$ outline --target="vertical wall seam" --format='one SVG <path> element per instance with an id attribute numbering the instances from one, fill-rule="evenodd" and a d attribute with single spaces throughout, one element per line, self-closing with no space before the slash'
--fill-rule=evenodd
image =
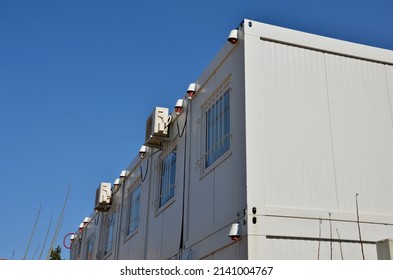
<path id="1" fill-rule="evenodd" d="M 386 81 L 387 95 L 389 107 L 390 115 L 391 115 L 392 129 L 393 127 L 393 117 L 392 104 L 390 96 L 390 92 L 388 76 L 387 69 L 388 65 L 384 65 L 385 77 Z"/>
<path id="2" fill-rule="evenodd" d="M 336 170 L 334 142 L 333 135 L 332 122 L 331 115 L 331 111 L 329 95 L 329 90 L 328 75 L 327 70 L 326 53 L 323 53 L 324 61 L 325 80 L 326 86 L 327 107 L 328 111 L 329 127 L 330 132 L 331 150 L 332 157 L 333 171 L 335 190 L 336 202 L 337 210 L 339 210 L 338 190 L 337 179 L 337 174 Z"/>

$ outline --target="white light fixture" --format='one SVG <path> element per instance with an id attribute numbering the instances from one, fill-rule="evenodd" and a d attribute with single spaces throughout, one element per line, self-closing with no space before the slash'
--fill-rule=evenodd
<path id="1" fill-rule="evenodd" d="M 76 236 L 77 235 L 73 234 L 70 236 L 70 241 L 73 242 L 75 240 Z"/>
<path id="2" fill-rule="evenodd" d="M 192 99 L 194 97 L 196 90 L 196 84 L 194 83 L 190 83 L 188 89 L 187 88 L 188 99 Z"/>
<path id="3" fill-rule="evenodd" d="M 91 218 L 89 217 L 85 217 L 83 221 L 84 226 L 88 224 L 90 222 Z"/>
<path id="4" fill-rule="evenodd" d="M 120 183 L 120 179 L 118 178 L 116 179 L 115 179 L 114 183 L 114 187 L 117 188 L 119 187 Z"/>
<path id="5" fill-rule="evenodd" d="M 144 158 L 147 152 L 147 146 L 143 145 L 142 145 L 139 151 L 139 156 L 142 160 Z"/>
<path id="6" fill-rule="evenodd" d="M 122 170 L 120 175 L 120 179 L 124 180 L 127 176 L 128 173 L 127 170 Z"/>
<path id="7" fill-rule="evenodd" d="M 240 227 L 239 223 L 235 223 L 231 225 L 230 231 L 228 236 L 233 240 L 236 241 L 240 239 Z"/>
<path id="8" fill-rule="evenodd" d="M 178 99 L 175 106 L 175 111 L 176 115 L 180 115 L 181 111 L 182 113 L 183 107 L 183 99 Z"/>
<path id="9" fill-rule="evenodd" d="M 82 232 L 84 227 L 84 223 L 82 223 L 84 222 L 80 223 L 79 227 L 79 231 Z"/>
<path id="10" fill-rule="evenodd" d="M 232 29 L 234 30 L 231 30 L 229 35 L 228 37 L 228 41 L 232 44 L 236 44 L 238 41 L 238 30 L 236 29 Z"/>

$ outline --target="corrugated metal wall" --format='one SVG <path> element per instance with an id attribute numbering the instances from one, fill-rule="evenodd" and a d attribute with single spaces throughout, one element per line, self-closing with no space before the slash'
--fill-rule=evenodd
<path id="1" fill-rule="evenodd" d="M 362 232 L 368 259 L 373 259 L 377 257 L 375 242 L 393 236 L 393 169 L 392 66 L 370 61 L 358 59 L 282 43 L 263 40 L 256 36 L 249 36 L 245 38 L 246 50 L 246 70 L 255 74 L 246 75 L 246 97 L 248 210 L 255 206 L 258 210 L 256 215 L 250 215 L 248 220 L 256 216 L 257 223 L 249 223 L 248 231 L 251 236 L 248 250 L 250 258 L 299 259 L 313 259 L 317 253 L 318 225 L 321 218 L 325 225 L 329 219 L 333 220 L 333 237 L 324 229 L 322 238 L 338 238 L 336 230 L 348 241 L 345 245 L 347 259 L 359 259 L 359 235 L 356 220 L 356 193 L 357 195 Z M 334 259 L 342 258 L 336 249 Z M 329 259 L 330 255 L 322 254 L 321 258 Z M 251 250 L 259 246 L 260 250 Z"/>
<path id="2" fill-rule="evenodd" d="M 355 193 L 359 193 L 360 210 L 364 213 L 383 215 L 391 215 L 393 208 L 392 200 L 393 196 L 393 190 L 392 186 L 393 180 L 393 130 L 391 108 L 384 65 L 367 61 L 358 60 L 335 55 L 326 54 L 326 65 L 333 144 L 334 151 L 338 206 L 340 211 L 353 211 Z"/>

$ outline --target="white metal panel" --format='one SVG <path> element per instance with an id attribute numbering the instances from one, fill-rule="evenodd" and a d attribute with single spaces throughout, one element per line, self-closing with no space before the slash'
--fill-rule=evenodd
<path id="1" fill-rule="evenodd" d="M 215 169 L 214 195 L 215 199 L 214 206 L 214 214 L 216 227 L 221 227 L 230 224 L 240 217 L 242 217 L 246 208 L 246 189 L 244 177 L 241 173 L 242 169 L 238 165 L 239 160 L 236 160 L 235 154 L 233 154 L 220 164 L 220 168 Z"/>
<path id="2" fill-rule="evenodd" d="M 348 56 L 357 57 L 363 59 L 373 60 L 393 64 L 393 52 L 389 50 L 354 43 L 321 36 L 317 35 L 289 29 L 249 20 L 245 19 L 244 22 L 244 31 L 247 35 L 260 37 L 265 39 L 303 47 L 310 48 L 327 52 L 340 54 Z"/>
<path id="3" fill-rule="evenodd" d="M 175 201 L 170 206 L 160 213 L 163 217 L 163 226 L 161 235 L 162 241 L 161 250 L 161 254 L 163 259 L 168 259 L 175 255 L 179 252 L 181 235 L 182 211 L 182 192 L 181 188 L 175 188 Z M 156 233 L 158 238 L 159 233 Z"/>
<path id="4" fill-rule="evenodd" d="M 188 231 L 186 247 L 191 246 L 206 238 L 211 239 L 212 234 L 228 226 L 242 215 L 246 200 L 245 185 L 245 168 L 244 161 L 245 157 L 244 142 L 244 73 L 243 48 L 238 44 L 232 51 L 230 56 L 223 61 L 214 61 L 208 69 L 196 83 L 202 86 L 192 101 L 191 134 L 188 139 L 190 139 L 190 186 L 188 198 Z M 204 131 L 205 127 L 203 106 L 224 82 L 229 80 L 231 114 L 230 118 L 231 142 L 229 151 L 210 166 L 208 171 L 203 171 L 204 137 Z M 202 249 L 218 249 L 222 241 L 213 243 Z M 229 239 L 226 232 L 224 236 L 224 245 Z"/>
<path id="5" fill-rule="evenodd" d="M 234 243 L 233 243 L 229 246 L 225 247 L 209 256 L 212 260 L 238 260 L 247 259 L 247 249 L 246 251 L 247 245 L 247 240 L 246 238 Z"/>
<path id="6" fill-rule="evenodd" d="M 162 218 L 155 218 L 155 190 L 156 192 L 155 177 L 157 171 L 155 167 L 157 158 L 157 153 L 149 159 L 148 173 L 146 175 L 147 163 L 147 158 L 145 158 L 143 163 L 141 163 L 142 168 L 142 175 L 144 176 L 144 180 L 141 184 L 140 202 L 138 230 L 137 235 L 131 238 L 126 242 L 128 247 L 141 252 L 141 259 L 160 259 L 161 253 L 161 244 L 162 240 L 161 236 L 162 232 Z M 128 167 L 131 169 L 135 169 L 137 174 L 141 173 L 135 166 L 138 167 L 139 157 Z M 129 253 L 131 259 L 135 258 L 138 253 L 134 251 Z"/>
<path id="7" fill-rule="evenodd" d="M 318 214 L 334 212 L 337 219 L 347 219 L 352 222 L 335 222 L 342 230 L 342 235 L 350 239 L 356 238 L 355 194 L 359 193 L 360 216 L 363 221 L 391 223 L 392 203 L 391 205 L 393 176 L 392 111 L 386 79 L 391 83 L 390 67 L 373 62 L 329 54 L 275 42 L 263 41 L 258 37 L 245 34 L 246 112 L 248 210 L 249 258 L 269 258 L 274 250 L 279 258 L 311 259 L 307 243 L 300 241 L 274 241 L 278 244 L 285 244 L 282 251 L 269 247 L 271 240 L 264 240 L 265 235 L 290 235 L 315 238 L 318 233 Z M 254 205 L 262 215 L 275 209 L 292 217 L 300 216 L 307 218 L 302 222 L 283 217 L 275 218 L 272 223 L 262 218 L 256 225 L 252 225 L 250 213 Z M 364 238 L 374 241 L 392 235 L 391 225 L 362 224 L 364 229 Z M 375 259 L 375 246 L 368 245 L 370 258 Z M 349 259 L 360 259 L 359 255 L 349 249 Z M 290 251 L 283 250 L 287 244 L 291 244 Z M 314 217 L 315 224 L 307 219 Z M 326 235 L 326 219 L 323 230 Z M 385 66 L 387 74 L 382 72 Z"/>
<path id="8" fill-rule="evenodd" d="M 258 222 L 254 225 L 249 218 L 248 220 L 251 225 L 249 225 L 249 235 L 273 236 L 289 238 L 294 238 L 315 239 L 320 237 L 323 239 L 330 239 L 330 228 L 332 228 L 332 238 L 335 239 L 349 240 L 355 242 L 359 241 L 359 232 L 358 225 L 356 221 L 356 213 L 352 213 L 353 219 L 352 221 L 338 219 L 336 215 L 331 215 L 331 218 L 327 213 L 318 219 L 283 217 L 257 216 Z M 362 240 L 370 242 L 376 242 L 380 240 L 386 239 L 393 235 L 393 224 L 373 223 L 366 223 L 362 218 L 360 224 Z"/>
<path id="9" fill-rule="evenodd" d="M 250 75 L 246 76 L 246 102 L 247 176 L 249 208 L 255 206 L 261 208 L 267 205 L 317 209 L 333 209 L 337 208 L 330 128 L 324 56 L 321 52 L 260 40 L 259 38 L 252 37 L 247 39 L 250 45 L 246 52 L 246 69 Z"/>
<path id="10" fill-rule="evenodd" d="M 142 239 L 143 231 L 139 230 L 136 231 L 131 238 L 128 238 L 124 243 L 124 240 L 121 240 L 119 255 L 118 259 L 120 260 L 124 260 L 129 259 L 134 260 L 139 259 L 143 259 L 143 252 Z"/>
<path id="11" fill-rule="evenodd" d="M 187 223 L 188 229 L 188 234 L 187 239 L 191 244 L 195 242 L 199 239 L 209 234 L 209 230 L 214 227 L 214 176 L 208 175 L 197 185 L 191 186 L 190 191 L 189 211 L 189 215 Z"/>
<path id="12" fill-rule="evenodd" d="M 325 241 L 320 242 L 308 240 L 298 240 L 276 239 L 271 238 L 267 239 L 263 236 L 255 236 L 252 235 L 248 236 L 248 245 L 250 249 L 248 255 L 248 259 L 271 260 L 328 260 L 332 258 L 334 260 L 362 260 L 362 250 L 360 244 L 356 243 L 344 243 Z M 377 259 L 375 244 L 363 244 L 364 255 L 366 260 L 373 260 Z"/>
<path id="13" fill-rule="evenodd" d="M 231 223 L 240 216 L 243 216 L 244 209 L 246 208 L 246 180 L 245 173 L 246 169 L 245 162 L 245 140 L 244 135 L 245 131 L 244 124 L 245 120 L 244 113 L 244 69 L 243 46 L 238 46 L 236 51 L 223 63 L 221 68 L 215 73 L 216 88 L 220 86 L 224 81 L 229 81 L 230 107 L 230 148 L 228 157 L 223 154 L 223 160 L 218 159 L 219 164 L 214 171 L 214 190 L 215 199 L 214 203 L 215 225 L 219 228 L 227 225 Z"/>
<path id="14" fill-rule="evenodd" d="M 393 123 L 393 66 L 389 65 L 385 65 L 386 77 L 387 81 L 387 85 L 389 93 L 390 111 L 391 111 L 392 121 L 392 125 Z"/>
<path id="15" fill-rule="evenodd" d="M 309 208 L 309 209 L 304 208 L 282 207 L 267 206 L 262 210 L 263 215 L 271 216 L 290 217 L 305 218 L 318 219 L 322 217 L 325 217 L 328 212 L 337 219 L 348 221 L 354 221 L 354 214 L 356 211 L 356 204 L 354 204 L 352 209 L 348 211 L 339 210 L 327 211 L 324 209 L 318 210 Z M 371 221 L 375 223 L 388 224 L 393 224 L 393 216 L 380 215 L 361 213 L 360 217 L 362 221 Z M 250 214 L 254 217 L 256 215 Z"/>
<path id="16" fill-rule="evenodd" d="M 247 259 L 247 236 L 237 241 L 232 241 L 228 236 L 230 226 L 224 227 L 214 231 L 209 233 L 211 234 L 205 238 L 199 240 L 188 248 L 191 252 L 192 259 Z"/>
<path id="17" fill-rule="evenodd" d="M 148 229 L 146 233 L 145 232 L 146 236 L 145 238 L 147 238 L 146 245 L 145 259 L 161 259 L 162 237 L 162 225 L 163 221 L 162 216 L 154 217 L 154 214 L 151 214 L 148 219 Z"/>
<path id="18" fill-rule="evenodd" d="M 319 243 L 316 241 L 290 240 L 274 239 L 268 239 L 265 252 L 268 255 L 263 257 L 264 259 L 283 260 L 330 260 L 331 258 L 334 260 L 362 260 L 362 254 L 360 244 L 348 243 L 333 243 L 331 247 L 330 242 L 326 241 Z M 376 251 L 376 246 L 372 244 L 364 244 L 363 248 L 366 260 L 377 260 Z"/>
<path id="19" fill-rule="evenodd" d="M 359 192 L 359 209 L 360 213 L 377 214 L 392 216 L 393 210 L 392 198 L 393 194 L 393 130 L 391 109 L 384 65 L 376 63 L 348 58 L 334 55 L 326 54 L 326 62 L 329 93 L 329 105 L 331 114 L 332 132 L 339 209 L 345 211 L 353 210 L 355 205 L 355 195 Z"/>

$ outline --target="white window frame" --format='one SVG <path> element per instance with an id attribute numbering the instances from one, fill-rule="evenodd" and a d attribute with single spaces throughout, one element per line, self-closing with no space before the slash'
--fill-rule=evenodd
<path id="1" fill-rule="evenodd" d="M 159 173 L 160 175 L 158 195 L 158 209 L 161 209 L 169 205 L 171 201 L 173 201 L 175 195 L 176 181 L 176 172 L 177 152 L 177 148 L 175 147 L 171 149 L 167 149 L 160 158 L 160 169 Z"/>
<path id="2" fill-rule="evenodd" d="M 206 120 L 206 125 L 205 123 L 206 130 L 205 163 L 205 169 L 209 168 L 217 160 L 230 149 L 230 94 L 229 89 L 218 98 L 215 101 L 209 108 L 205 110 Z"/>
<path id="3" fill-rule="evenodd" d="M 95 239 L 95 235 L 94 233 L 90 235 L 87 241 L 86 248 L 86 260 L 93 260 L 94 258 L 93 254 L 94 252 Z"/>
<path id="4" fill-rule="evenodd" d="M 108 255 L 108 254 L 112 253 L 114 243 L 114 239 L 116 234 L 116 211 L 112 211 L 106 215 L 106 221 L 105 226 L 106 224 L 106 230 L 104 248 L 104 256 Z"/>
<path id="5" fill-rule="evenodd" d="M 200 148 L 201 158 L 197 161 L 201 171 L 201 178 L 203 177 L 216 167 L 228 157 L 231 155 L 231 100 L 232 90 L 230 86 L 230 76 L 228 76 L 217 88 L 206 101 L 202 107 L 201 118 L 198 122 L 199 124 Z"/>
<path id="6" fill-rule="evenodd" d="M 139 224 L 140 199 L 141 195 L 141 182 L 139 182 L 133 187 L 132 187 L 127 199 L 128 203 L 128 208 L 127 225 L 126 229 L 127 233 L 127 237 L 134 233 L 138 228 Z"/>

